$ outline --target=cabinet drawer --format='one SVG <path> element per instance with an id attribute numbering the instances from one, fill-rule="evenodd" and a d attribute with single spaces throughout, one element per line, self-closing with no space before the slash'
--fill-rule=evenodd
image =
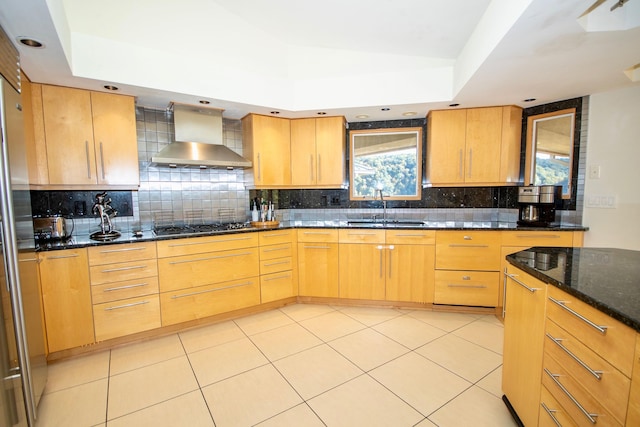
<path id="1" fill-rule="evenodd" d="M 284 230 L 265 231 L 258 233 L 260 245 L 269 245 L 285 243 L 294 241 L 295 230 L 291 229 Z"/>
<path id="2" fill-rule="evenodd" d="M 568 331 L 585 345 L 610 363 L 628 377 L 631 377 L 634 353 L 635 339 L 635 332 L 630 328 L 585 303 L 553 286 L 549 286 L 547 309 L 547 317 Z"/>
<path id="3" fill-rule="evenodd" d="M 260 277 L 261 287 L 261 302 L 264 303 L 278 300 L 294 296 L 296 294 L 294 285 L 293 274 L 291 271 L 286 271 L 265 275 Z"/>
<path id="4" fill-rule="evenodd" d="M 283 257 L 274 259 L 264 260 L 260 262 L 260 275 L 275 273 L 281 271 L 292 270 L 293 266 L 293 261 L 292 257 Z"/>
<path id="5" fill-rule="evenodd" d="M 133 261 L 151 259 L 156 259 L 156 242 L 143 242 L 145 243 L 124 244 L 88 247 L 89 262 L 90 266 Z"/>
<path id="6" fill-rule="evenodd" d="M 117 282 L 148 277 L 157 276 L 158 272 L 156 259 L 151 260 L 146 260 L 126 262 L 114 264 L 92 266 L 90 269 L 91 285 L 96 285 L 113 282 Z"/>
<path id="7" fill-rule="evenodd" d="M 100 341 L 127 335 L 160 327 L 160 307 L 158 294 L 151 296 L 147 296 L 109 303 L 94 305 L 93 309 L 95 326 L 96 340 Z"/>
<path id="8" fill-rule="evenodd" d="M 498 271 L 500 267 L 500 232 L 488 231 L 476 232 L 478 231 L 445 231 L 447 232 L 436 232 L 436 269 L 465 270 Z"/>
<path id="9" fill-rule="evenodd" d="M 297 232 L 297 242 L 308 242 L 331 243 L 338 243 L 338 229 L 298 229 Z"/>
<path id="10" fill-rule="evenodd" d="M 543 386 L 541 389 L 540 404 L 539 423 L 539 427 L 558 427 L 559 425 L 562 427 L 576 427 L 577 425 L 571 418 L 564 409 L 548 390 Z"/>
<path id="11" fill-rule="evenodd" d="M 158 258 L 203 253 L 258 246 L 258 233 L 254 232 L 247 232 L 245 233 L 233 233 L 215 236 L 210 236 L 158 241 L 157 244 Z"/>
<path id="12" fill-rule="evenodd" d="M 108 283 L 97 285 L 91 287 L 92 297 L 93 304 L 97 304 L 111 302 L 129 298 L 137 297 L 146 295 L 157 294 L 159 291 L 158 278 L 154 276 L 150 277 L 119 282 Z"/>
<path id="13" fill-rule="evenodd" d="M 563 364 L 557 361 L 546 352 L 545 352 L 543 360 L 542 383 L 564 409 L 578 425 L 591 425 L 597 423 L 598 426 L 622 426 L 604 406 L 575 380 Z M 594 420 L 590 421 L 589 416 Z"/>
<path id="14" fill-rule="evenodd" d="M 293 245 L 291 242 L 287 242 L 287 243 L 264 246 L 260 246 L 260 260 L 263 261 L 277 258 L 288 257 L 292 257 L 292 249 Z"/>
<path id="15" fill-rule="evenodd" d="M 526 246 L 531 247 L 536 246 L 569 247 L 573 247 L 573 232 L 549 231 L 506 231 L 501 232 L 502 242 L 502 246 Z"/>
<path id="16" fill-rule="evenodd" d="M 435 273 L 435 286 L 434 303 L 439 304 L 465 305 L 474 306 L 495 307 L 498 301 L 499 272 L 458 271 L 437 271 Z"/>
<path id="17" fill-rule="evenodd" d="M 162 326 L 165 326 L 203 318 L 214 315 L 260 304 L 260 284 L 258 276 L 236 281 L 232 281 L 173 292 L 160 293 Z"/>
<path id="18" fill-rule="evenodd" d="M 385 244 L 385 230 L 361 229 L 339 229 L 339 243 L 378 243 Z"/>
<path id="19" fill-rule="evenodd" d="M 626 415 L 627 407 L 627 398 L 630 388 L 630 379 L 625 376 L 603 359 L 585 346 L 574 337 L 552 321 L 546 322 L 545 351 L 557 361 L 569 372 L 573 379 L 586 389 L 622 423 Z"/>
<path id="20" fill-rule="evenodd" d="M 234 250 L 158 259 L 158 273 L 161 292 L 183 289 L 255 276 L 259 276 L 259 256 L 257 247 Z"/>
<path id="21" fill-rule="evenodd" d="M 387 244 L 421 244 L 430 245 L 435 244 L 435 230 L 386 230 L 385 235 L 385 240 Z"/>

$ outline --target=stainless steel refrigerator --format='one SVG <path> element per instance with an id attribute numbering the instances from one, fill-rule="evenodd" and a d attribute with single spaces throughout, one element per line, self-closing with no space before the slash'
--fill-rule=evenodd
<path id="1" fill-rule="evenodd" d="M 37 263 L 33 230 L 26 154 L 24 144 L 24 127 L 20 94 L 0 75 L 0 120 L 2 141 L 0 152 L 0 250 L 2 257 L 0 276 L 0 426 L 35 426 L 37 405 L 43 392 L 47 376 L 46 353 Z"/>

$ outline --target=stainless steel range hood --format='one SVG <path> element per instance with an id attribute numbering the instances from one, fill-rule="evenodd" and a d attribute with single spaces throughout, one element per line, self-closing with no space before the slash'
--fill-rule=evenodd
<path id="1" fill-rule="evenodd" d="M 175 141 L 170 144 L 151 158 L 151 165 L 163 165 L 171 167 L 182 167 L 195 166 L 203 168 L 223 168 L 230 169 L 251 167 L 252 163 L 239 155 L 227 147 L 223 145 L 222 116 L 222 110 L 173 103 L 173 109 L 175 132 Z"/>

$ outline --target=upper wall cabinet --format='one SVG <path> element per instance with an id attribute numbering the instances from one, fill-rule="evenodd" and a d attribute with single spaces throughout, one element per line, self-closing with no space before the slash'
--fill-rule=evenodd
<path id="1" fill-rule="evenodd" d="M 434 186 L 453 186 L 468 185 L 472 186 L 516 184 L 519 180 L 519 173 L 521 142 L 522 109 L 515 106 L 501 106 L 481 108 L 431 111 L 428 116 L 427 136 L 427 181 Z"/>
<path id="2" fill-rule="evenodd" d="M 243 136 L 243 154 L 252 161 L 253 167 L 244 171 L 249 174 L 249 181 L 253 181 L 255 187 L 270 187 L 289 186 L 291 182 L 290 157 L 290 120 L 281 118 L 251 114 L 242 118 Z"/>
<path id="3" fill-rule="evenodd" d="M 327 117 L 323 118 L 295 119 L 290 121 L 291 129 L 291 181 L 292 186 L 303 188 L 340 188 L 344 182 L 345 158 L 345 121 L 343 117 Z"/>
<path id="4" fill-rule="evenodd" d="M 59 189 L 64 188 L 75 189 L 137 189 L 139 182 L 139 172 L 134 99 L 133 97 L 55 86 L 31 84 L 31 95 L 32 123 L 34 130 L 32 140 L 26 142 L 33 147 L 28 150 L 30 157 L 30 167 L 39 170 L 31 173 L 32 185 L 37 188 Z"/>

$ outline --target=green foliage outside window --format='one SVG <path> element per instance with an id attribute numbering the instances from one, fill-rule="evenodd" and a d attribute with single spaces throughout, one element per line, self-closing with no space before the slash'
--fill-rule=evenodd
<path id="1" fill-rule="evenodd" d="M 383 195 L 396 196 L 416 195 L 416 182 L 418 182 L 416 162 L 416 154 L 415 150 L 407 151 L 406 150 L 401 153 L 397 153 L 359 157 L 357 164 L 355 164 L 356 171 L 353 184 L 355 188 L 355 194 L 376 197 L 376 190 L 379 184 L 383 187 Z"/>

